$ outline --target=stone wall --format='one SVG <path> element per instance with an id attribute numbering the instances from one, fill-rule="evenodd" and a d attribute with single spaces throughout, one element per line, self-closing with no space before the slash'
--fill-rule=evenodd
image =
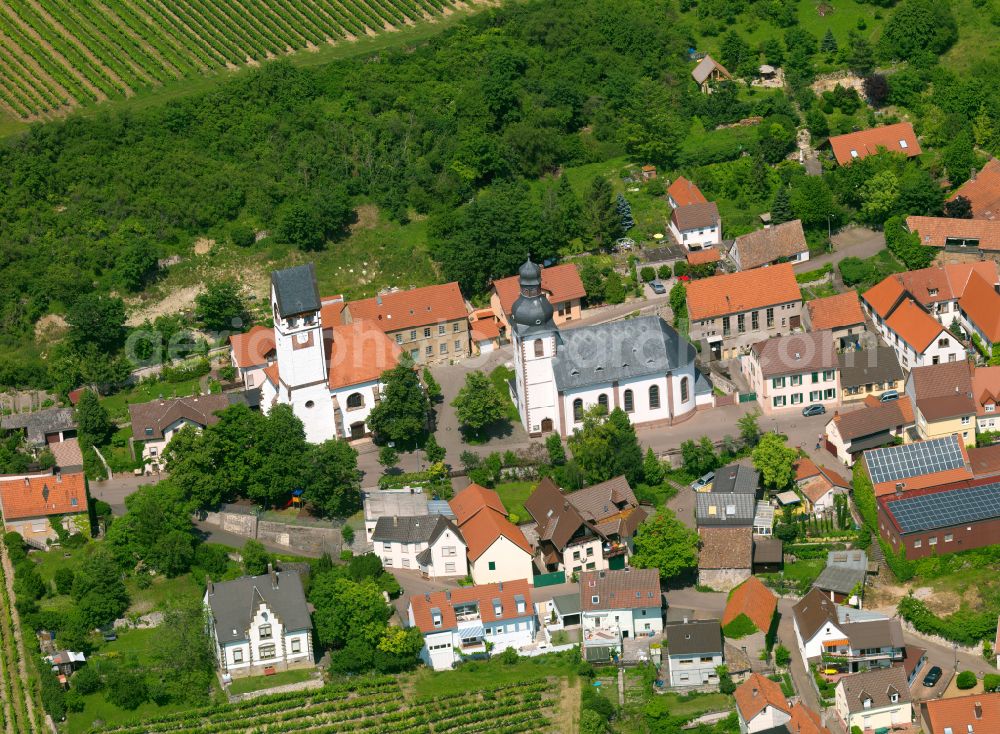
<path id="1" fill-rule="evenodd" d="M 749 578 L 751 574 L 750 569 L 700 569 L 698 573 L 698 583 L 702 586 L 706 586 L 719 592 L 728 592 Z"/>
<path id="2" fill-rule="evenodd" d="M 336 558 L 340 553 L 343 541 L 340 530 L 331 525 L 306 526 L 261 519 L 255 514 L 249 514 L 245 512 L 232 512 L 224 510 L 214 512 L 204 512 L 198 517 L 202 522 L 218 527 L 225 532 L 249 539 L 257 539 L 263 543 L 288 549 L 290 553 L 316 557 L 325 552 Z"/>

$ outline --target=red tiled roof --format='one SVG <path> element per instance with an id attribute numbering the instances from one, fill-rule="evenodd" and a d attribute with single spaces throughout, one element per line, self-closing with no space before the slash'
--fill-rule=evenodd
<path id="1" fill-rule="evenodd" d="M 321 306 L 320 317 L 324 330 L 343 323 L 342 314 L 347 305 L 342 295 L 326 297 L 321 298 Z"/>
<path id="2" fill-rule="evenodd" d="M 880 147 L 892 152 L 900 152 L 909 157 L 920 155 L 922 151 L 911 124 L 907 122 L 893 124 L 833 137 L 829 139 L 835 158 L 840 165 L 844 165 L 856 159 L 861 159 L 878 152 Z M 900 141 L 905 141 L 906 147 L 902 145 Z"/>
<path id="3" fill-rule="evenodd" d="M 699 189 L 694 183 L 680 175 L 667 189 L 668 196 L 675 202 L 678 207 L 682 207 L 700 203 L 707 203 L 707 200 Z"/>
<path id="4" fill-rule="evenodd" d="M 737 707 L 744 721 L 748 722 L 762 711 L 769 705 L 776 709 L 790 714 L 790 708 L 787 700 L 778 684 L 760 673 L 752 673 L 746 680 L 737 687 L 734 693 Z"/>
<path id="5" fill-rule="evenodd" d="M 857 292 L 852 290 L 844 293 L 814 300 L 808 302 L 807 307 L 809 311 L 812 329 L 817 331 L 847 327 L 864 323 L 864 316 L 859 303 Z"/>
<path id="6" fill-rule="evenodd" d="M 263 369 L 266 378 L 276 387 L 278 386 L 280 379 L 280 373 L 277 360 L 270 365 Z"/>
<path id="7" fill-rule="evenodd" d="M 918 353 L 922 353 L 945 328 L 913 301 L 907 299 L 903 301 L 889 317 L 886 321 L 886 325 Z"/>
<path id="8" fill-rule="evenodd" d="M 783 258 L 787 259 L 809 250 L 800 219 L 796 219 L 771 226 L 736 237 L 733 249 L 735 253 L 734 260 L 738 258 L 738 263 L 741 270 L 746 270 L 764 266 L 774 263 Z"/>
<path id="9" fill-rule="evenodd" d="M 965 734 L 970 731 L 987 733 L 1000 732 L 1000 693 L 982 693 L 965 696 L 930 700 L 922 702 L 925 713 L 925 723 L 930 734 L 944 734 L 948 731 L 958 734 Z"/>
<path id="10" fill-rule="evenodd" d="M 275 342 L 273 329 L 262 326 L 255 326 L 246 333 L 231 335 L 229 339 L 235 364 L 236 367 L 245 368 L 265 364 L 269 354 L 273 354 L 275 347 Z"/>
<path id="11" fill-rule="evenodd" d="M 995 476 L 1000 474 L 1000 444 L 995 444 L 988 446 L 968 449 L 968 453 L 970 465 L 973 476 L 977 478 L 991 476 Z"/>
<path id="12" fill-rule="evenodd" d="M 842 414 L 835 413 L 833 420 L 843 440 L 850 442 L 858 438 L 871 435 L 875 433 L 913 424 L 914 420 L 913 408 L 909 396 L 903 394 L 898 400 L 875 404 L 866 402 L 865 408 Z"/>
<path id="13" fill-rule="evenodd" d="M 819 468 L 810 458 L 805 457 L 798 460 L 793 467 L 796 473 L 795 479 L 798 481 L 819 475 Z"/>
<path id="14" fill-rule="evenodd" d="M 906 291 L 899 280 L 893 276 L 889 276 L 862 294 L 862 297 L 876 313 L 884 318 L 892 309 L 900 298 L 906 295 Z"/>
<path id="15" fill-rule="evenodd" d="M 721 256 L 718 250 L 712 247 L 702 249 L 686 253 L 686 260 L 689 265 L 694 266 L 721 261 Z"/>
<path id="16" fill-rule="evenodd" d="M 949 201 L 961 196 L 969 200 L 971 206 L 973 218 L 978 219 L 992 220 L 1000 216 L 1000 161 L 992 157 L 975 176 L 964 184 L 949 197 Z"/>
<path id="17" fill-rule="evenodd" d="M 786 725 L 787 730 L 796 734 L 830 734 L 830 730 L 822 725 L 822 721 L 820 717 L 817 713 L 806 707 L 800 702 L 791 705 L 789 709 L 791 719 Z"/>
<path id="18" fill-rule="evenodd" d="M 848 489 L 852 486 L 850 482 L 840 475 L 824 467 L 817 469 L 817 474 L 808 478 L 808 480 L 800 484 L 800 491 L 814 504 L 834 488 L 838 487 Z"/>
<path id="19" fill-rule="evenodd" d="M 594 611 L 616 609 L 634 609 L 646 607 L 661 607 L 662 601 L 658 569 L 625 568 L 616 570 L 596 571 L 582 571 L 579 576 L 580 600 L 582 611 Z M 597 602 L 592 601 L 596 595 Z"/>
<path id="20" fill-rule="evenodd" d="M 942 217 L 910 216 L 906 220 L 907 228 L 912 232 L 919 232 L 921 244 L 934 247 L 944 247 L 947 239 L 978 240 L 979 250 L 1000 250 L 1000 220 L 972 219 L 962 219 Z"/>
<path id="21" fill-rule="evenodd" d="M 480 341 L 499 338 L 499 322 L 494 318 L 490 319 L 478 319 L 470 324 L 471 332 L 471 338 L 475 341 Z"/>
<path id="22" fill-rule="evenodd" d="M 722 627 L 726 626 L 741 614 L 745 615 L 752 621 L 759 631 L 765 632 L 769 630 L 772 618 L 777 605 L 777 598 L 756 576 L 752 576 L 732 591 L 727 602 L 722 619 Z"/>
<path id="23" fill-rule="evenodd" d="M 409 290 L 392 292 L 376 297 L 349 302 L 346 308 L 352 320 L 367 319 L 373 322 L 384 332 L 390 332 L 465 318 L 467 317 L 466 305 L 457 283 L 452 282 L 441 285 L 433 285 Z"/>
<path id="24" fill-rule="evenodd" d="M 397 366 L 401 349 L 380 330 L 372 321 L 365 319 L 348 324 L 335 326 L 331 331 L 324 330 L 326 351 L 328 363 L 328 385 L 333 389 L 377 380 L 383 372 Z"/>
<path id="25" fill-rule="evenodd" d="M 714 276 L 689 282 L 686 286 L 688 312 L 691 320 L 699 320 L 801 300 L 801 294 L 791 263 L 785 263 L 766 268 Z"/>
<path id="26" fill-rule="evenodd" d="M 752 569 L 753 543 L 752 528 L 748 525 L 739 527 L 726 527 L 704 526 L 698 528 L 700 547 L 698 565 L 699 569 Z"/>
<path id="27" fill-rule="evenodd" d="M 1000 366 L 973 367 L 972 380 L 972 390 L 977 409 L 977 414 L 981 416 L 987 415 L 985 406 L 991 403 L 997 407 L 991 414 L 1000 412 Z"/>
<path id="28" fill-rule="evenodd" d="M 467 545 L 469 559 L 474 562 L 501 536 L 506 538 L 531 556 L 532 549 L 522 531 L 507 519 L 507 511 L 496 492 L 475 484 L 471 485 L 455 495 L 449 503 Z"/>
<path id="29" fill-rule="evenodd" d="M 481 620 L 484 624 L 513 619 L 532 615 L 534 611 L 530 585 L 527 580 L 520 579 L 499 583 L 460 587 L 446 591 L 438 591 L 427 594 L 415 594 L 410 600 L 415 626 L 425 633 L 453 629 L 458 625 L 454 609 L 455 605 L 478 603 Z M 435 607 L 441 612 L 442 621 L 440 626 L 434 626 L 431 611 Z M 515 596 L 523 597 L 525 611 L 518 614 Z M 501 603 L 501 615 L 496 616 L 493 599 L 499 599 Z"/>
<path id="30" fill-rule="evenodd" d="M 542 268 L 542 289 L 547 295 L 550 302 L 554 304 L 585 297 L 586 293 L 576 265 L 569 263 Z M 493 286 L 499 297 L 504 314 L 510 314 L 513 304 L 521 293 L 517 275 L 493 281 Z"/>
<path id="31" fill-rule="evenodd" d="M 973 273 L 969 279 L 962 297 L 959 301 L 959 305 L 974 325 L 978 327 L 991 345 L 1000 342 L 1000 296 L 989 283 L 977 273 Z"/>
<path id="32" fill-rule="evenodd" d="M 0 480 L 0 507 L 7 521 L 33 517 L 82 513 L 87 511 L 86 484 L 84 472 L 70 473 L 35 475 L 17 479 Z"/>

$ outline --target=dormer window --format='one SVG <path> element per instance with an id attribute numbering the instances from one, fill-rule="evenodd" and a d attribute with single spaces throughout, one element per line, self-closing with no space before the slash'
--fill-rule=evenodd
<path id="1" fill-rule="evenodd" d="M 894 703 L 898 702 L 899 698 L 899 694 L 897 693 L 892 693 L 890 696 L 890 700 L 893 704 Z"/>
<path id="2" fill-rule="evenodd" d="M 929 288 L 929 295 L 933 297 L 933 296 L 937 296 L 939 292 L 937 288 Z"/>
<path id="3" fill-rule="evenodd" d="M 872 699 L 868 698 L 864 698 L 862 701 L 863 707 L 865 709 L 870 709 L 872 706 Z"/>

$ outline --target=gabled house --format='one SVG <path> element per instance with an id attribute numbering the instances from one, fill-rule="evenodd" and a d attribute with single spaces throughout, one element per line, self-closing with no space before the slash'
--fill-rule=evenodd
<path id="1" fill-rule="evenodd" d="M 521 530 L 507 519 L 507 511 L 496 492 L 476 484 L 471 484 L 453 497 L 449 504 L 454 514 L 457 527 L 466 543 L 469 573 L 477 585 L 526 579 L 530 584 L 533 577 L 533 550 Z"/>
<path id="2" fill-rule="evenodd" d="M 766 634 L 770 628 L 778 601 L 773 592 L 769 589 L 755 576 L 751 577 L 731 591 L 727 601 L 721 622 L 723 630 L 738 619 L 744 617 L 753 624 L 759 634 Z"/>
<path id="3" fill-rule="evenodd" d="M 861 607 L 868 570 L 868 555 L 862 550 L 846 550 L 844 551 L 829 551 L 825 568 L 813 583 L 813 587 L 828 595 L 830 600 L 838 604 L 845 604 Z"/>
<path id="4" fill-rule="evenodd" d="M 89 527 L 88 512 L 88 490 L 86 476 L 82 471 L 68 472 L 45 473 L 0 477 L 0 508 L 5 532 L 15 532 L 22 536 L 25 542 L 35 548 L 47 549 L 50 543 L 58 540 L 59 536 L 52 523 L 60 524 L 69 533 L 83 531 Z"/>
<path id="5" fill-rule="evenodd" d="M 673 209 L 689 206 L 696 204 L 706 204 L 707 200 L 696 184 L 682 176 L 678 176 L 670 185 L 667 190 L 667 196 L 668 202 Z"/>
<path id="6" fill-rule="evenodd" d="M 586 571 L 580 574 L 580 606 L 584 648 L 588 660 L 607 660 L 612 652 L 620 653 L 623 639 L 652 635 L 663 630 L 663 597 L 660 590 L 659 573 L 658 569 L 641 569 L 627 568 L 618 570 Z"/>
<path id="7" fill-rule="evenodd" d="M 272 329 L 259 325 L 251 328 L 248 332 L 230 335 L 229 339 L 231 364 L 235 368 L 238 377 L 243 383 L 245 389 L 251 389 L 260 388 L 265 378 L 264 370 L 273 363 L 276 357 L 274 333 Z"/>
<path id="8" fill-rule="evenodd" d="M 748 354 L 740 359 L 740 368 L 765 415 L 790 409 L 801 410 L 805 405 L 818 404 L 830 407 L 839 405 L 839 361 L 831 331 L 820 331 L 795 334 L 771 338 L 753 345 Z"/>
<path id="9" fill-rule="evenodd" d="M 987 734 L 991 732 L 1000 732 L 1000 693 L 993 692 L 924 701 L 920 703 L 925 734 Z"/>
<path id="10" fill-rule="evenodd" d="M 582 301 L 587 295 L 576 265 L 571 263 L 541 267 L 541 288 L 542 292 L 553 308 L 553 323 L 559 325 L 581 319 L 583 310 Z M 521 293 L 517 275 L 493 281 L 490 302 L 491 308 L 499 323 L 501 336 L 510 337 L 512 307 Z"/>
<path id="11" fill-rule="evenodd" d="M 838 349 L 854 349 L 858 347 L 865 332 L 865 318 L 855 289 L 843 293 L 806 302 L 809 324 L 812 331 L 830 331 Z"/>
<path id="12" fill-rule="evenodd" d="M 945 217 L 909 216 L 906 220 L 907 229 L 912 233 L 917 233 L 921 244 L 925 246 L 941 248 L 951 252 L 961 252 L 972 255 L 993 253 L 1000 250 L 1000 220 L 992 220 L 984 218 L 964 219 Z"/>
<path id="13" fill-rule="evenodd" d="M 912 403 L 907 395 L 902 395 L 899 399 L 882 403 L 872 397 L 867 398 L 863 408 L 842 414 L 837 411 L 825 427 L 825 441 L 827 450 L 850 467 L 862 452 L 894 443 L 896 439 L 911 440 L 910 433 L 916 429 Z"/>
<path id="14" fill-rule="evenodd" d="M 976 432 L 984 432 L 1000 430 L 1000 408 L 1000 366 L 975 366 L 972 372 L 972 385 L 973 397 L 976 407 Z"/>
<path id="15" fill-rule="evenodd" d="M 877 153 L 882 150 L 901 153 L 908 157 L 919 156 L 922 152 L 912 126 L 908 121 L 892 124 L 837 136 L 833 136 L 828 139 L 838 165 L 844 165 Z"/>
<path id="16" fill-rule="evenodd" d="M 668 224 L 675 241 L 690 252 L 698 251 L 720 245 L 722 241 L 721 219 L 715 202 L 693 203 L 673 209 Z"/>
<path id="17" fill-rule="evenodd" d="M 806 510 L 819 515 L 833 510 L 835 505 L 835 496 L 839 494 L 847 494 L 851 488 L 851 482 L 841 475 L 825 467 L 818 466 L 807 457 L 796 462 L 796 484 L 805 502 Z"/>
<path id="18" fill-rule="evenodd" d="M 813 587 L 792 609 L 793 625 L 798 646 L 803 659 L 811 664 L 825 662 L 837 664 L 850 672 L 874 668 L 888 668 L 895 662 L 903 660 L 905 644 L 899 619 L 834 603 L 823 591 Z"/>
<path id="19" fill-rule="evenodd" d="M 753 673 L 737 687 L 734 693 L 741 734 L 756 734 L 790 722 L 791 718 L 791 708 L 778 683 L 759 673 Z"/>
<path id="20" fill-rule="evenodd" d="M 926 440 L 953 435 L 960 435 L 967 445 L 975 445 L 977 405 L 973 397 L 971 369 L 967 361 L 915 367 L 907 378 L 905 391 L 915 406 L 916 426 L 920 437 Z"/>
<path id="21" fill-rule="evenodd" d="M 738 270 L 748 270 L 786 262 L 799 263 L 809 260 L 809 251 L 802 226 L 801 221 L 796 219 L 767 227 L 735 238 L 734 243 L 728 254 L 730 259 Z"/>
<path id="22" fill-rule="evenodd" d="M 760 473 L 751 466 L 743 463 L 733 463 L 716 470 L 714 481 L 706 488 L 709 492 L 721 495 L 732 494 L 744 494 L 756 497 L 760 491 Z"/>
<path id="23" fill-rule="evenodd" d="M 518 649 L 533 643 L 537 626 L 530 584 L 524 580 L 515 580 L 412 595 L 407 610 L 408 626 L 418 628 L 424 637 L 424 645 L 420 653 L 421 660 L 434 670 L 449 670 L 465 655 L 487 653 L 487 644 L 491 653 L 496 654 L 508 648 Z"/>
<path id="24" fill-rule="evenodd" d="M 461 533 L 452 521 L 439 515 L 418 516 L 381 517 L 373 530 L 372 540 L 375 550 L 386 568 L 419 570 L 425 578 L 462 577 L 468 575 L 467 548 Z"/>
<path id="25" fill-rule="evenodd" d="M 717 667 L 724 663 L 724 644 L 719 620 L 686 620 L 679 623 L 668 624 L 664 629 L 667 644 L 668 664 L 670 685 L 679 687 L 718 684 Z"/>
<path id="26" fill-rule="evenodd" d="M 844 403 L 865 400 L 868 396 L 879 397 L 886 391 L 894 390 L 902 394 L 904 387 L 904 373 L 900 366 L 896 352 L 893 348 L 881 345 L 874 348 L 857 351 L 845 351 L 839 355 L 839 363 L 841 390 L 841 398 Z"/>
<path id="27" fill-rule="evenodd" d="M 909 685 L 904 670 L 898 667 L 891 667 L 846 676 L 838 681 L 835 693 L 835 708 L 838 716 L 848 731 L 855 726 L 865 732 L 891 729 L 897 726 L 910 724 L 913 717 Z"/>
<path id="28" fill-rule="evenodd" d="M 163 399 L 129 405 L 133 448 L 139 450 L 143 459 L 150 464 L 158 465 L 164 450 L 177 432 L 189 426 L 199 431 L 218 422 L 218 412 L 242 401 L 242 393 L 223 394 L 196 395 L 191 397 Z"/>
<path id="29" fill-rule="evenodd" d="M 691 73 L 693 78 L 703 93 L 710 93 L 712 84 L 727 80 L 732 80 L 732 75 L 723 65 L 716 61 L 710 56 L 706 54 Z"/>
<path id="30" fill-rule="evenodd" d="M 573 574 L 585 570 L 605 570 L 613 564 L 620 568 L 625 565 L 638 525 L 647 517 L 624 476 L 566 494 L 547 476 L 523 504 L 536 523 L 536 530 L 539 540 L 536 562 L 547 571 L 564 570 Z"/>
<path id="31" fill-rule="evenodd" d="M 695 494 L 695 517 L 698 528 L 713 526 L 730 527 L 752 526 L 755 515 L 757 503 L 755 493 L 733 491 L 729 492 L 713 491 L 708 493 L 700 492 Z"/>
<path id="32" fill-rule="evenodd" d="M 411 489 L 383 489 L 362 491 L 362 497 L 366 540 L 371 543 L 376 525 L 381 518 L 429 516 L 440 515 L 454 521 L 455 516 L 446 500 L 434 499 L 419 488 Z"/>
<path id="33" fill-rule="evenodd" d="M 268 573 L 258 576 L 246 576 L 230 581 L 215 583 L 209 580 L 204 598 L 208 630 L 220 669 L 224 675 L 237 676 L 263 673 L 268 669 L 282 670 L 315 666 L 312 638 L 312 622 L 298 571 L 275 571 L 269 564 Z"/>
<path id="34" fill-rule="evenodd" d="M 791 263 L 786 263 L 767 268 L 713 276 L 689 282 L 686 287 L 691 341 L 703 343 L 702 356 L 712 359 L 731 359 L 745 353 L 754 344 L 768 338 L 792 333 L 801 328 L 803 307 L 801 294 Z"/>
<path id="35" fill-rule="evenodd" d="M 961 197 L 969 201 L 973 219 L 980 220 L 996 220 L 1000 215 L 1000 161 L 995 158 L 991 158 L 978 173 L 974 172 L 972 177 L 958 188 L 948 199 L 949 202 Z"/>
<path id="36" fill-rule="evenodd" d="M 741 526 L 730 527 L 718 526 L 700 526 L 698 530 L 700 542 L 698 566 L 698 584 L 718 591 L 728 591 L 743 582 L 751 576 L 753 564 L 753 528 L 749 523 Z"/>

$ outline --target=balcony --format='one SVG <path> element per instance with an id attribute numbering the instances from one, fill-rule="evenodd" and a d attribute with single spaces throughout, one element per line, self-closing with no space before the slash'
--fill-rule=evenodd
<path id="1" fill-rule="evenodd" d="M 481 621 L 481 616 L 477 607 L 476 609 L 464 609 L 460 611 L 456 608 L 455 613 L 456 621 L 460 624 L 464 622 L 477 622 Z"/>
<path id="2" fill-rule="evenodd" d="M 610 543 L 605 543 L 602 548 L 602 551 L 605 558 L 617 557 L 628 553 L 629 550 L 626 544 L 618 542 L 614 542 Z"/>

